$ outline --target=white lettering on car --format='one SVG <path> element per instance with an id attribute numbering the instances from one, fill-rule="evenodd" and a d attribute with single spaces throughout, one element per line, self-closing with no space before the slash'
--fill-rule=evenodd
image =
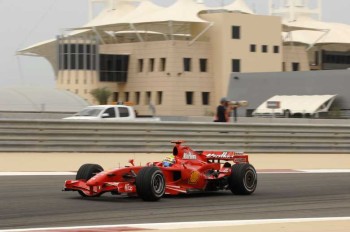
<path id="1" fill-rule="evenodd" d="M 224 158 L 222 159 L 227 158 L 232 158 L 232 156 L 227 153 L 229 152 L 223 152 L 222 154 L 218 154 L 210 153 L 206 155 L 207 158 L 211 158 L 215 159 Z"/>
<path id="2" fill-rule="evenodd" d="M 132 186 L 129 184 L 125 184 L 125 187 L 124 188 L 126 192 L 132 192 L 133 190 L 133 186 Z"/>
<path id="3" fill-rule="evenodd" d="M 193 154 L 190 152 L 186 153 L 184 153 L 183 158 L 184 159 L 194 160 L 197 159 L 197 156 Z"/>

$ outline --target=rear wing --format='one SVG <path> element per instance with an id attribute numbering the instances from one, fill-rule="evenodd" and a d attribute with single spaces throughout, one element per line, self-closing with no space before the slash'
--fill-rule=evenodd
<path id="1" fill-rule="evenodd" d="M 204 151 L 200 154 L 203 156 L 207 159 L 207 161 L 221 160 L 228 161 L 232 161 L 235 163 L 249 163 L 248 155 L 244 154 L 244 152 L 236 152 L 232 151 L 228 152 L 216 151 Z"/>

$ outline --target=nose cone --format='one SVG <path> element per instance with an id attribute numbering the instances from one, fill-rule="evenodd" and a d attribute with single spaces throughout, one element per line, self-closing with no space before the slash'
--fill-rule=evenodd
<path id="1" fill-rule="evenodd" d="M 86 183 L 88 186 L 97 186 L 102 185 L 105 181 L 106 183 L 106 175 L 103 174 L 105 173 L 98 173 L 98 174 L 89 179 Z"/>

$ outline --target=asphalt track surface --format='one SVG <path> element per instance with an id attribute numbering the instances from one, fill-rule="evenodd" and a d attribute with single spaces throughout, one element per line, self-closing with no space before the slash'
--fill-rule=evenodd
<path id="1" fill-rule="evenodd" d="M 176 196 L 168 196 L 157 202 L 144 202 L 138 198 L 130 198 L 106 194 L 98 198 L 83 199 L 75 192 L 60 192 L 65 179 L 73 179 L 75 176 L 0 176 L 0 230 L 7 229 L 72 226 L 109 225 L 136 223 L 178 222 L 193 221 L 263 219 L 294 218 L 327 217 L 343 217 L 350 216 L 350 173 L 334 174 L 299 174 L 258 174 L 258 188 L 252 196 L 234 196 L 229 192 Z"/>

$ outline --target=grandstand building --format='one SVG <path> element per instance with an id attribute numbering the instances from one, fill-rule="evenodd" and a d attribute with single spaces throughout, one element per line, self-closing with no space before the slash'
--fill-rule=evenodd
<path id="1" fill-rule="evenodd" d="M 201 1 L 189 0 L 178 0 L 168 7 L 159 6 L 148 0 L 90 0 L 91 7 L 95 2 L 105 2 L 105 8 L 102 12 L 80 28 L 73 28 L 60 35 L 55 39 L 43 42 L 21 50 L 17 54 L 26 55 L 35 55 L 45 57 L 55 70 L 57 87 L 75 93 L 93 104 L 96 103 L 89 92 L 93 89 L 105 87 L 113 92 L 110 102 L 133 102 L 139 114 L 149 114 L 149 108 L 155 108 L 158 115 L 204 116 L 213 114 L 220 98 L 227 95 L 230 73 L 235 72 L 249 73 L 268 72 L 320 70 L 325 69 L 342 69 L 350 66 L 349 55 L 350 34 L 348 25 L 331 24 L 318 21 L 313 15 L 320 16 L 319 10 L 310 10 L 307 1 L 270 1 L 272 16 L 256 15 L 243 0 L 236 0 L 229 4 L 214 8 L 210 8 Z M 344 37 L 337 37 L 338 29 L 344 31 Z"/>

